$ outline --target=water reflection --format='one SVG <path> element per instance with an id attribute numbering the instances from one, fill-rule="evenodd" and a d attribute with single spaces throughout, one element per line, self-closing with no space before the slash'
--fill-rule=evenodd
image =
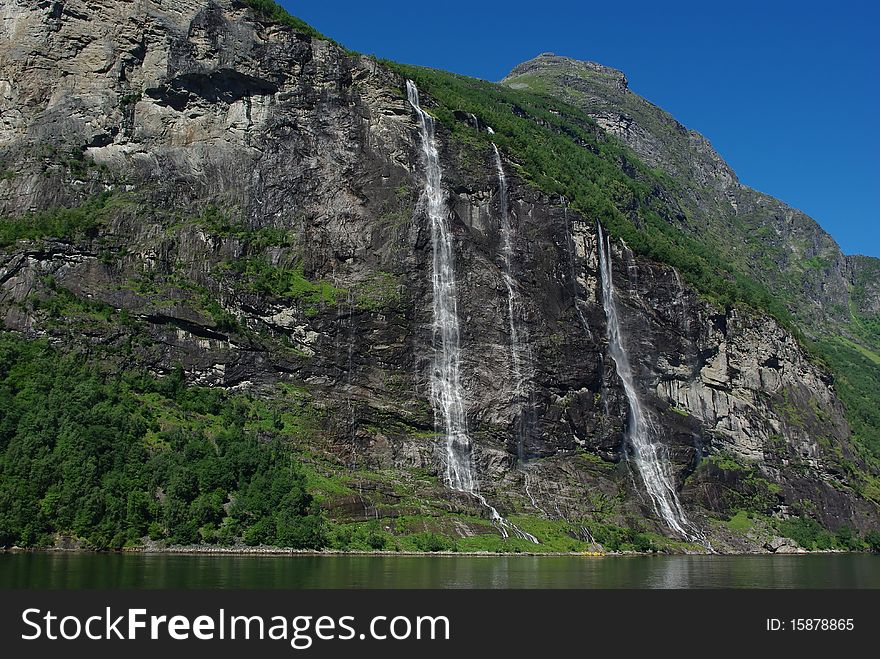
<path id="1" fill-rule="evenodd" d="M 69 589 L 100 588 L 555 588 L 880 588 L 880 557 L 869 555 L 761 556 L 536 557 L 530 556 L 256 556 L 25 553 L 0 555 L 0 587 Z"/>

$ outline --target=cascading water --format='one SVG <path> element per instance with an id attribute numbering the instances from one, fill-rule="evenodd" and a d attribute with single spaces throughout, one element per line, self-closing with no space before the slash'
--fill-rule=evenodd
<path id="1" fill-rule="evenodd" d="M 341 362 L 341 340 L 345 336 L 346 344 L 345 373 L 345 415 L 350 454 L 349 468 L 353 469 L 357 468 L 357 452 L 356 441 L 357 423 L 353 393 L 354 349 L 354 339 L 355 335 L 353 326 L 354 308 L 354 295 L 350 290 L 346 299 L 345 306 L 337 305 L 336 316 L 337 331 L 335 332 L 334 351 L 337 361 Z M 338 287 L 338 280 L 334 269 L 332 277 L 333 284 Z"/>
<path id="2" fill-rule="evenodd" d="M 529 499 L 533 508 L 534 508 L 541 512 L 546 517 L 550 518 L 545 509 L 540 506 L 531 491 L 531 472 L 527 471 L 526 470 L 524 478 L 524 486 L 525 492 Z"/>
<path id="3" fill-rule="evenodd" d="M 446 434 L 447 484 L 454 489 L 466 492 L 474 492 L 470 441 L 468 437 L 459 371 L 460 365 L 459 331 L 453 247 L 445 204 L 445 194 L 441 186 L 442 172 L 435 140 L 435 120 L 421 108 L 418 91 L 414 83 L 406 81 L 408 100 L 419 116 L 421 127 L 422 147 L 426 168 L 425 194 L 427 202 L 427 213 L 430 221 L 433 250 L 433 322 L 435 353 L 431 382 L 432 400 Z"/>
<path id="4" fill-rule="evenodd" d="M 352 461 L 351 466 L 353 470 L 357 467 L 357 450 L 356 441 L 357 423 L 354 400 L 352 395 L 354 364 L 354 328 L 353 324 L 354 310 L 354 295 L 350 290 L 347 297 L 348 309 L 347 317 L 348 333 L 347 358 L 347 409 L 349 425 L 349 439 L 352 455 Z"/>
<path id="5" fill-rule="evenodd" d="M 460 348 L 453 246 L 446 208 L 445 194 L 442 188 L 442 172 L 436 143 L 434 118 L 421 108 L 418 90 L 412 80 L 406 80 L 407 99 L 419 117 L 426 172 L 425 195 L 427 202 L 427 213 L 430 221 L 433 250 L 433 321 L 435 356 L 431 380 L 432 403 L 446 435 L 446 482 L 453 489 L 471 494 L 489 511 L 490 517 L 506 539 L 512 532 L 515 536 L 539 544 L 535 537 L 521 530 L 500 515 L 475 488 L 469 439 L 460 380 Z"/>
<path id="6" fill-rule="evenodd" d="M 511 271 L 512 267 L 513 245 L 513 233 L 509 218 L 507 195 L 507 185 L 499 150 L 493 142 L 493 147 L 499 182 L 499 193 L 501 210 L 504 265 L 504 280 L 507 291 L 510 347 L 515 390 L 514 394 L 517 399 L 522 393 L 523 381 L 518 329 L 516 316 L 517 296 Z"/>
<path id="7" fill-rule="evenodd" d="M 698 537 L 682 509 L 677 493 L 672 484 L 670 469 L 663 445 L 652 441 L 650 423 L 642 407 L 635 386 L 615 303 L 611 264 L 610 242 L 606 243 L 601 225 L 597 223 L 603 304 L 607 320 L 609 349 L 628 402 L 630 416 L 627 432 L 627 438 L 632 448 L 634 461 L 656 512 L 672 530 L 685 539 L 691 540 Z"/>
<path id="8" fill-rule="evenodd" d="M 516 289 L 516 282 L 512 274 L 514 251 L 514 232 L 510 217 L 508 205 L 507 183 L 499 150 L 493 142 L 494 154 L 499 183 L 499 200 L 501 212 L 501 225 L 504 266 L 503 277 L 507 291 L 509 335 L 513 386 L 513 400 L 521 406 L 516 431 L 516 439 L 520 460 L 524 460 L 527 426 L 526 416 L 530 416 L 533 405 L 531 387 L 532 374 L 528 372 L 531 362 L 531 355 L 527 348 L 527 365 L 523 364 L 523 347 L 520 340 L 521 334 L 517 315 L 519 307 L 519 296 Z"/>

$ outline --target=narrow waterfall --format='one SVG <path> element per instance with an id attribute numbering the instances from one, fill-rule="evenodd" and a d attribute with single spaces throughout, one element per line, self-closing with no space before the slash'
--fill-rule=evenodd
<path id="1" fill-rule="evenodd" d="M 516 290 L 516 282 L 512 273 L 514 250 L 514 232 L 509 213 L 508 202 L 507 183 L 499 150 L 493 142 L 494 154 L 499 183 L 499 200 L 501 212 L 501 228 L 503 243 L 504 272 L 503 277 L 507 291 L 509 336 L 513 390 L 513 401 L 521 407 L 515 432 L 519 458 L 523 461 L 527 429 L 527 418 L 531 401 L 531 374 L 527 374 L 523 362 L 523 347 L 520 341 L 519 321 L 517 316 L 519 305 L 519 296 Z"/>
<path id="2" fill-rule="evenodd" d="M 493 147 L 499 182 L 499 190 L 501 213 L 501 226 L 503 241 L 504 273 L 504 281 L 507 288 L 509 332 L 511 357 L 514 383 L 514 397 L 518 399 L 522 392 L 523 383 L 522 368 L 516 315 L 517 297 L 512 276 L 513 238 L 513 232 L 509 218 L 507 192 L 507 185 L 499 150 L 493 142 Z"/>
<path id="3" fill-rule="evenodd" d="M 506 539 L 512 532 L 515 536 L 538 544 L 538 540 L 507 520 L 476 491 L 460 376 L 460 353 L 453 243 L 449 226 L 445 195 L 441 185 L 442 173 L 436 142 L 434 118 L 421 108 L 418 89 L 410 79 L 406 83 L 408 101 L 419 117 L 426 172 L 425 193 L 433 247 L 433 322 L 435 354 L 431 380 L 432 404 L 446 435 L 446 482 L 453 489 L 471 494 L 489 511 L 490 517 Z"/>
<path id="4" fill-rule="evenodd" d="M 597 223 L 603 303 L 606 316 L 610 355 L 614 361 L 628 402 L 630 416 L 627 431 L 627 439 L 632 449 L 635 463 L 656 512 L 672 530 L 685 539 L 696 539 L 696 535 L 682 508 L 675 489 L 664 446 L 658 442 L 652 442 L 650 422 L 642 408 L 635 386 L 616 307 L 612 277 L 610 242 L 606 242 L 601 225 Z"/>
<path id="5" fill-rule="evenodd" d="M 413 82 L 408 80 L 406 85 L 408 100 L 419 116 L 421 127 L 422 149 L 426 167 L 425 195 L 427 202 L 427 213 L 430 221 L 433 250 L 433 323 L 435 354 L 431 382 L 431 393 L 435 412 L 439 410 L 442 426 L 446 434 L 447 484 L 454 489 L 473 493 L 474 487 L 470 440 L 467 431 L 466 418 L 460 381 L 460 359 L 459 332 L 453 246 L 446 208 L 445 193 L 441 185 L 442 173 L 436 144 L 434 119 L 420 107 L 418 90 Z"/>
<path id="6" fill-rule="evenodd" d="M 337 362 L 342 364 L 342 338 L 346 340 L 344 368 L 345 378 L 345 404 L 344 409 L 345 421 L 350 453 L 348 467 L 355 470 L 357 466 L 356 435 L 357 428 L 356 409 L 353 392 L 354 350 L 355 336 L 353 323 L 354 311 L 354 294 L 350 289 L 343 304 L 340 300 L 336 308 L 336 328 L 334 343 L 334 356 Z M 331 280 L 334 286 L 340 287 L 334 268 Z"/>
<path id="7" fill-rule="evenodd" d="M 524 482 L 524 486 L 525 492 L 528 497 L 533 508 L 541 512 L 545 517 L 549 518 L 549 516 L 544 508 L 540 506 L 531 491 L 531 480 L 532 472 L 528 471 L 525 471 Z"/>
<path id="8" fill-rule="evenodd" d="M 357 466 L 357 447 L 356 442 L 357 422 L 355 410 L 356 410 L 352 393 L 354 364 L 354 327 L 353 323 L 354 313 L 354 295 L 352 291 L 349 291 L 347 297 L 348 310 L 347 317 L 348 340 L 347 345 L 347 408 L 349 428 L 349 437 L 352 459 L 351 465 L 354 470 Z"/>

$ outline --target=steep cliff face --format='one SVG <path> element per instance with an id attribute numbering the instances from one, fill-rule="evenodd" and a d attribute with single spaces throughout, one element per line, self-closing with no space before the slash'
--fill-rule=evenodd
<path id="1" fill-rule="evenodd" d="M 409 525 L 460 537 L 496 533 L 475 497 L 444 487 L 443 429 L 436 426 L 429 393 L 434 351 L 431 232 L 426 216 L 419 126 L 399 75 L 372 60 L 282 25 L 263 22 L 240 2 L 121 3 L 69 1 L 62 3 L 9 2 L 4 6 L 0 52 L 0 213 L 11 228 L 0 256 L 0 311 L 6 328 L 51 341 L 117 369 L 142 368 L 165 375 L 181 364 L 189 382 L 272 398 L 282 383 L 307 391 L 319 422 L 286 438 L 321 477 L 315 486 L 329 515 L 340 522 L 378 519 L 394 533 Z M 514 256 L 509 274 L 516 284 L 524 383 L 519 387 L 512 367 L 499 176 L 489 142 L 460 140 L 440 123 L 438 144 L 453 233 L 464 396 L 479 489 L 492 504 L 540 537 L 543 530 L 591 542 L 598 524 L 668 532 L 641 489 L 627 446 L 628 403 L 608 346 L 595 221 L 522 179 L 518 163 L 503 155 Z M 789 333 L 769 317 L 745 308 L 718 308 L 687 287 L 673 268 L 637 256 L 613 239 L 610 255 L 625 344 L 655 439 L 666 447 L 675 483 L 689 516 L 716 549 L 759 549 L 773 532 L 772 520 L 811 514 L 827 527 L 877 528 L 877 505 L 860 495 L 865 462 L 849 445 L 850 431 L 830 379 Z M 661 166 L 703 192 L 712 208 L 779 207 L 778 241 L 787 246 L 795 231 L 810 231 L 817 255 L 837 247 L 775 201 L 746 190 L 700 137 L 681 134 L 702 156 L 669 152 L 650 132 L 595 110 L 600 127 L 622 138 L 651 165 Z M 812 301 L 848 294 L 853 273 L 870 271 L 838 256 Z M 610 96 L 627 93 L 623 76 L 591 65 Z M 743 509 L 757 515 L 748 533 L 734 532 L 722 521 Z M 859 304 L 873 310 L 877 278 L 867 274 Z M 462 113 L 458 118 L 486 139 L 485 121 Z"/>
<path id="2" fill-rule="evenodd" d="M 854 270 L 834 240 L 811 218 L 779 201 L 741 184 L 733 171 L 702 135 L 683 126 L 669 114 L 631 91 L 623 72 L 591 62 L 584 62 L 545 53 L 514 68 L 502 82 L 510 87 L 549 93 L 584 110 L 604 129 L 629 145 L 647 165 L 661 169 L 681 185 L 678 198 L 686 211 L 677 219 L 685 230 L 707 242 L 748 273 L 768 283 L 774 292 L 786 301 L 790 311 L 813 330 L 845 328 L 851 321 L 849 306 Z"/>

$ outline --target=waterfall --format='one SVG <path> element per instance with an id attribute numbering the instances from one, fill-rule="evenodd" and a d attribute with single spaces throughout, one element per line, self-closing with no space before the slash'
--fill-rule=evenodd
<path id="1" fill-rule="evenodd" d="M 446 482 L 452 489 L 471 494 L 488 510 L 492 521 L 506 539 L 512 532 L 517 537 L 539 544 L 535 537 L 521 530 L 498 513 L 475 488 L 470 445 L 460 379 L 460 359 L 459 332 L 453 246 L 444 192 L 441 185 L 442 173 L 436 142 L 434 118 L 421 108 L 418 90 L 412 80 L 407 80 L 406 85 L 408 101 L 419 117 L 426 173 L 425 194 L 433 248 L 433 327 L 435 352 L 431 380 L 431 397 L 437 420 L 442 424 L 446 437 Z"/>
<path id="2" fill-rule="evenodd" d="M 499 191 L 502 223 L 501 227 L 503 240 L 504 274 L 503 278 L 507 289 L 509 330 L 511 356 L 514 384 L 514 397 L 518 399 L 522 392 L 523 382 L 521 359 L 516 315 L 517 297 L 512 276 L 513 238 L 513 233 L 509 218 L 507 194 L 507 184 L 498 147 L 492 143 L 499 183 Z"/>
<path id="3" fill-rule="evenodd" d="M 357 426 L 356 409 L 353 392 L 354 350 L 355 335 L 353 326 L 354 310 L 354 291 L 349 290 L 346 298 L 345 306 L 338 302 L 336 309 L 336 329 L 334 343 L 334 355 L 337 363 L 342 361 L 342 353 L 341 340 L 344 334 L 346 340 L 345 377 L 345 402 L 344 413 L 350 453 L 349 469 L 357 469 L 357 451 L 356 438 Z M 339 288 L 339 281 L 334 267 L 332 278 L 333 285 Z"/>
<path id="4" fill-rule="evenodd" d="M 523 366 L 522 354 L 523 348 L 520 342 L 520 334 L 517 313 L 519 306 L 519 296 L 516 290 L 516 282 L 512 274 L 514 243 L 514 232 L 510 218 L 508 205 L 507 182 L 498 148 L 492 143 L 499 183 L 499 200 L 501 211 L 501 229 L 503 241 L 503 251 L 504 265 L 503 278 L 507 292 L 509 335 L 513 388 L 512 397 L 514 402 L 520 405 L 520 412 L 516 430 L 516 441 L 520 460 L 524 460 L 524 450 L 527 431 L 525 418 L 532 404 L 531 397 L 531 374 L 526 375 Z"/>
<path id="5" fill-rule="evenodd" d="M 525 471 L 524 480 L 524 486 L 525 492 L 528 497 L 533 508 L 534 508 L 541 512 L 545 517 L 549 518 L 549 516 L 544 508 L 541 507 L 532 493 L 530 488 L 531 484 L 531 471 Z"/>
<path id="6" fill-rule="evenodd" d="M 597 223 L 603 304 L 607 320 L 607 328 L 610 354 L 615 363 L 629 406 L 629 421 L 627 431 L 627 439 L 632 449 L 635 463 L 656 512 L 672 530 L 685 539 L 695 539 L 696 535 L 682 508 L 672 481 L 671 472 L 663 444 L 651 440 L 651 425 L 641 405 L 635 386 L 616 307 L 612 277 L 610 242 L 606 243 L 601 225 Z"/>
<path id="7" fill-rule="evenodd" d="M 474 487 L 470 440 L 468 436 L 460 377 L 460 360 L 459 331 L 453 245 L 445 202 L 445 194 L 441 186 L 442 174 L 435 138 L 435 120 L 420 107 L 418 90 L 413 82 L 407 80 L 407 94 L 409 102 L 418 114 L 421 126 L 422 150 L 426 168 L 425 193 L 433 247 L 433 327 L 435 352 L 431 381 L 432 402 L 446 435 L 446 482 L 453 489 L 473 493 Z"/>
<path id="8" fill-rule="evenodd" d="M 349 440 L 352 453 L 352 469 L 357 468 L 357 445 L 356 441 L 357 423 L 354 400 L 352 395 L 354 363 L 354 329 L 353 325 L 354 311 L 354 294 L 350 289 L 347 296 L 348 310 L 347 320 L 348 330 L 347 361 L 347 408 L 349 427 Z"/>

